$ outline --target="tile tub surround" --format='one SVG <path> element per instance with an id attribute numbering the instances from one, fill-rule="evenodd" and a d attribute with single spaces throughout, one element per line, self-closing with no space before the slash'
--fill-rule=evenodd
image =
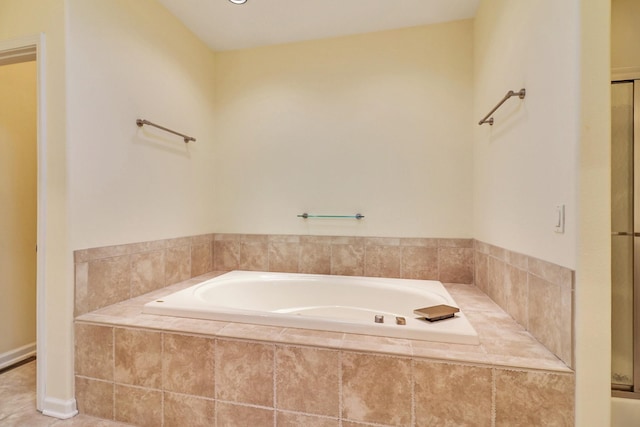
<path id="1" fill-rule="evenodd" d="M 554 353 L 569 366 L 573 366 L 573 322 L 574 272 L 570 269 L 475 240 L 475 285 L 491 298 L 539 341 Z"/>
<path id="2" fill-rule="evenodd" d="M 75 316 L 79 315 L 159 289 L 211 271 L 213 258 L 213 234 L 196 236 L 80 250 L 74 252 L 75 274 Z"/>
<path id="3" fill-rule="evenodd" d="M 275 235 L 208 234 L 196 236 L 89 249 L 75 251 L 75 312 L 76 316 L 156 290 L 211 271 L 245 270 L 380 277 L 437 280 L 442 282 L 472 284 L 474 280 L 473 239 L 405 238 Z"/>
<path id="4" fill-rule="evenodd" d="M 245 426 L 402 426 L 463 425 L 486 426 L 538 425 L 573 426 L 574 375 L 570 369 L 536 340 L 476 287 L 462 284 L 445 284 L 479 333 L 481 345 L 459 345 L 180 318 L 142 314 L 142 306 L 147 302 L 223 273 L 214 272 L 76 317 L 76 395 L 80 413 L 140 426 L 183 425 L 187 418 L 190 425 Z"/>

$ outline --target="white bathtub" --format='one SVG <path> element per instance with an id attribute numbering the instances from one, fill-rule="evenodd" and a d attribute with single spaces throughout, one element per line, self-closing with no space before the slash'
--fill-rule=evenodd
<path id="1" fill-rule="evenodd" d="M 461 311 L 455 317 L 431 323 L 414 314 L 413 309 L 442 304 L 456 306 L 455 302 L 441 283 L 437 281 L 303 274 L 233 271 L 146 304 L 142 313 L 284 327 L 309 329 L 465 344 L 479 344 L 477 334 Z M 384 323 L 374 323 L 375 315 L 384 315 Z M 406 325 L 396 325 L 396 317 L 405 317 Z"/>

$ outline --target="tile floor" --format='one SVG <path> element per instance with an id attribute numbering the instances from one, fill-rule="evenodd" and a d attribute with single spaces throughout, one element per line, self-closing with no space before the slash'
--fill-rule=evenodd
<path id="1" fill-rule="evenodd" d="M 67 420 L 60 420 L 40 414 L 36 409 L 36 362 L 33 361 L 6 372 L 0 374 L 0 427 L 125 427 L 130 425 L 111 421 L 98 419 L 81 414 Z"/>

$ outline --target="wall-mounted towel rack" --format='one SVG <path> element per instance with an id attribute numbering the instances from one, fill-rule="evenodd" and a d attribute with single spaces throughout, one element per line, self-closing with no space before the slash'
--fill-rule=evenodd
<path id="1" fill-rule="evenodd" d="M 518 96 L 520 99 L 524 99 L 526 95 L 526 91 L 523 87 L 520 91 L 516 92 L 510 90 L 498 104 L 477 124 L 481 125 L 487 123 L 493 126 L 494 121 L 493 117 L 490 118 L 497 109 L 502 106 L 505 101 L 514 96 Z"/>
<path id="2" fill-rule="evenodd" d="M 303 213 L 296 216 L 304 219 L 311 218 L 351 218 L 359 220 L 364 218 L 364 215 L 358 213 L 354 215 L 317 215 L 313 214 Z"/>
<path id="3" fill-rule="evenodd" d="M 191 141 L 195 142 L 196 140 L 195 138 L 172 130 L 154 123 L 144 119 L 138 119 L 137 118 L 136 123 L 138 127 L 142 127 L 144 125 L 149 125 L 160 129 L 173 134 L 183 137 L 185 143 L 189 143 Z"/>

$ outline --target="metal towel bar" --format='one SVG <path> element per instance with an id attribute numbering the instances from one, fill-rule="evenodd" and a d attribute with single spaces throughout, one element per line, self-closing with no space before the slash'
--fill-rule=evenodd
<path id="1" fill-rule="evenodd" d="M 149 125 L 160 129 L 173 134 L 183 137 L 185 143 L 189 143 L 191 141 L 195 142 L 196 140 L 195 138 L 172 130 L 154 123 L 144 119 L 138 119 L 137 118 L 136 123 L 138 127 L 142 127 L 144 125 Z"/>
<path id="2" fill-rule="evenodd" d="M 510 90 L 496 106 L 477 124 L 481 125 L 487 123 L 493 126 L 494 121 L 493 117 L 489 118 L 500 106 L 502 106 L 505 101 L 514 96 L 518 96 L 520 99 L 524 99 L 526 95 L 526 91 L 524 87 L 520 91 L 516 92 Z"/>
<path id="3" fill-rule="evenodd" d="M 364 215 L 358 213 L 354 215 L 317 215 L 313 214 L 303 213 L 296 216 L 304 219 L 311 218 L 351 218 L 359 220 L 364 218 Z"/>

